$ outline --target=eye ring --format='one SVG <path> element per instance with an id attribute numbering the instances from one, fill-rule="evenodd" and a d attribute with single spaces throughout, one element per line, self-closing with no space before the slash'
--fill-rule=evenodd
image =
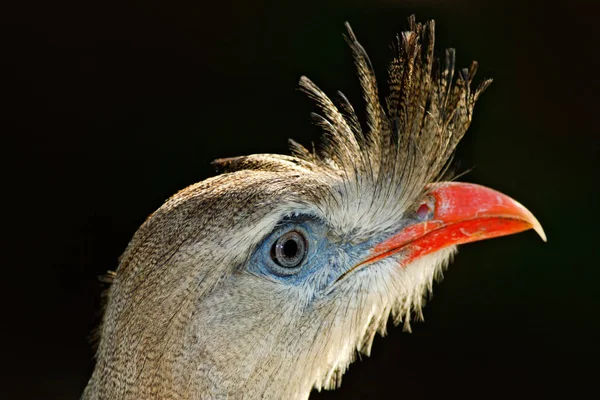
<path id="1" fill-rule="evenodd" d="M 284 268 L 295 268 L 302 264 L 308 251 L 308 247 L 306 239 L 303 234 L 296 230 L 292 230 L 284 234 L 274 242 L 271 251 L 271 258 L 276 264 Z"/>

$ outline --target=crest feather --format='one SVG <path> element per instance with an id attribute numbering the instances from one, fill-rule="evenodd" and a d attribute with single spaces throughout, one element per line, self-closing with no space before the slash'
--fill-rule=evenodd
<path id="1" fill-rule="evenodd" d="M 413 15 L 409 19 L 409 30 L 397 36 L 394 45 L 394 56 L 388 69 L 388 79 L 389 93 L 386 99 L 386 109 L 381 105 L 378 87 L 370 59 L 348 23 L 346 39 L 352 51 L 365 104 L 367 132 L 362 131 L 354 110 L 345 96 L 341 95 L 340 107 L 344 113 L 312 82 L 306 76 L 300 79 L 299 87 L 315 100 L 322 114 L 316 121 L 325 130 L 325 137 L 317 157 L 305 150 L 294 149 L 295 155 L 330 169 L 332 165 L 344 171 L 346 176 L 352 177 L 361 185 L 368 184 L 373 190 L 390 195 L 405 205 L 424 193 L 427 184 L 440 179 L 445 173 L 457 144 L 464 135 L 471 122 L 474 105 L 482 91 L 490 84 L 492 80 L 484 80 L 474 92 L 470 89 L 478 65 L 474 61 L 468 69 L 462 69 L 455 79 L 455 49 L 447 49 L 443 65 L 434 57 L 435 25 L 433 20 L 423 24 L 417 23 Z"/>
<path id="2" fill-rule="evenodd" d="M 434 57 L 435 31 L 434 20 L 421 25 L 412 15 L 409 19 L 409 30 L 397 35 L 393 47 L 394 55 L 388 69 L 388 93 L 383 106 L 371 61 L 348 23 L 346 39 L 351 49 L 365 103 L 366 127 L 362 128 L 354 108 L 342 93 L 338 91 L 337 102 L 333 101 L 307 77 L 300 77 L 299 86 L 315 103 L 321 113 L 313 115 L 314 122 L 324 131 L 321 145 L 313 152 L 293 141 L 289 141 L 293 156 L 257 155 L 233 159 L 219 160 L 214 164 L 228 172 L 242 169 L 311 171 L 326 179 L 330 179 L 335 199 L 337 217 L 330 217 L 351 231 L 361 231 L 365 235 L 371 230 L 392 226 L 408 209 L 426 193 L 429 184 L 443 178 L 450 163 L 454 150 L 470 125 L 475 101 L 492 80 L 484 80 L 474 92 L 470 88 L 478 65 L 474 61 L 468 69 L 461 69 L 455 78 L 455 49 L 446 49 L 443 63 Z"/>

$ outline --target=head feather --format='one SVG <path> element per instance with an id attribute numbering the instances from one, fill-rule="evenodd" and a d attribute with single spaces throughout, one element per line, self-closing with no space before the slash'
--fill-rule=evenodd
<path id="1" fill-rule="evenodd" d="M 474 61 L 468 69 L 462 69 L 455 78 L 455 49 L 446 49 L 444 63 L 434 57 L 435 24 L 433 20 L 423 24 L 417 23 L 412 15 L 409 19 L 409 30 L 397 36 L 393 47 L 394 55 L 389 67 L 387 80 L 389 88 L 384 107 L 381 102 L 377 81 L 370 59 L 348 23 L 346 40 L 351 48 L 366 107 L 366 130 L 362 128 L 354 109 L 343 93 L 338 93 L 338 103 L 331 100 L 321 89 L 305 76 L 300 77 L 299 87 L 314 101 L 320 112 L 312 115 L 315 121 L 323 130 L 322 142 L 316 151 L 310 151 L 292 140 L 290 145 L 293 156 L 284 158 L 274 155 L 261 155 L 261 160 L 241 158 L 237 162 L 217 160 L 216 164 L 229 171 L 250 166 L 254 169 L 290 168 L 290 164 L 305 170 L 323 173 L 337 180 L 336 185 L 342 194 L 340 200 L 346 204 L 346 213 L 357 213 L 364 217 L 352 219 L 355 226 L 370 221 L 381 230 L 386 226 L 377 225 L 383 218 L 374 218 L 373 214 L 383 212 L 391 226 L 416 201 L 426 193 L 427 185 L 444 177 L 456 146 L 470 125 L 475 101 L 492 80 L 485 80 L 472 92 L 471 84 L 478 65 Z"/>

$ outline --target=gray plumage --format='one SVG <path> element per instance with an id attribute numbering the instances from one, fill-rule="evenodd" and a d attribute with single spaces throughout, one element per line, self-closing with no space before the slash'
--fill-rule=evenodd
<path id="1" fill-rule="evenodd" d="M 82 398 L 87 399 L 175 399 L 242 398 L 305 399 L 313 388 L 335 388 L 358 351 L 368 355 L 376 332 L 384 333 L 388 318 L 407 327 L 412 314 L 419 317 L 426 295 L 455 250 L 454 246 L 421 258 L 400 269 L 401 255 L 391 257 L 343 279 L 331 279 L 339 265 L 352 265 L 358 255 L 344 250 L 387 235 L 397 228 L 427 192 L 427 185 L 443 177 L 454 149 L 469 126 L 475 101 L 490 81 L 485 81 L 473 92 L 470 87 L 477 64 L 454 75 L 454 50 L 447 50 L 442 65 L 434 57 L 434 23 L 419 24 L 411 17 L 410 30 L 397 37 L 394 57 L 389 68 L 389 94 L 382 106 L 371 62 L 349 26 L 347 40 L 353 53 L 366 106 L 366 129 L 362 128 L 352 106 L 341 93 L 336 106 L 317 86 L 303 76 L 299 86 L 315 101 L 321 113 L 315 120 L 324 130 L 323 144 L 313 152 L 291 141 L 292 156 L 262 154 L 214 161 L 217 168 L 224 173 L 191 186 L 173 196 L 141 225 L 123 255 L 111 286 L 101 328 L 96 367 Z M 309 276 L 292 283 L 254 271 L 252 261 L 257 249 L 269 234 L 293 218 L 308 218 L 317 224 L 333 250 Z"/>

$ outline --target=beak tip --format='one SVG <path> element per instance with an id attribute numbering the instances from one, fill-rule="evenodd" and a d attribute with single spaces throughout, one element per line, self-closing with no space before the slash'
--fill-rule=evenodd
<path id="1" fill-rule="evenodd" d="M 540 237 L 544 242 L 547 242 L 547 237 L 542 227 L 542 226 L 535 216 L 526 208 L 519 203 L 517 203 L 524 211 L 525 216 L 527 221 L 531 226 L 531 227 Z"/>
<path id="2" fill-rule="evenodd" d="M 547 242 L 547 237 L 540 223 L 530 210 L 529 212 L 527 208 L 517 201 L 509 198 L 513 203 L 518 211 L 517 212 L 522 220 L 523 221 L 530 225 L 531 229 L 532 229 L 539 235 L 543 242 Z"/>
<path id="3" fill-rule="evenodd" d="M 540 223 L 536 220 L 532 227 L 534 230 L 540 237 L 544 242 L 547 242 L 547 237 Z"/>

